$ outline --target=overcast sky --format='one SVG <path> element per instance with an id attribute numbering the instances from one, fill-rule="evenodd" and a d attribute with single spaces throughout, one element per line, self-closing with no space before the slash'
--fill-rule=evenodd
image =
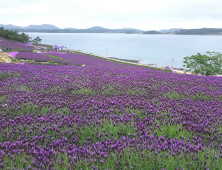
<path id="1" fill-rule="evenodd" d="M 101 26 L 105 28 L 117 29 L 118 28 L 135 28 L 143 30 L 157 30 L 173 28 L 182 28 L 186 29 L 197 28 L 222 28 L 222 0 L 108 0 L 110 1 L 104 0 L 9 0 L 11 1 L 0 0 L 0 24 L 11 24 L 19 26 L 37 25 L 44 24 L 51 24 L 61 28 L 73 27 L 74 28 L 88 28 L 94 26 Z"/>

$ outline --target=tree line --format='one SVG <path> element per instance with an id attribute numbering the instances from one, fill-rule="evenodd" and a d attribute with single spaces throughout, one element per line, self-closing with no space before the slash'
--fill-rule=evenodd
<path id="1" fill-rule="evenodd" d="M 18 31 L 14 31 L 5 29 L 2 27 L 0 29 L 0 37 L 4 38 L 4 39 L 17 41 L 22 42 L 26 42 L 24 43 L 30 42 L 28 41 L 32 38 L 27 35 L 28 34 L 23 33 L 19 34 Z"/>

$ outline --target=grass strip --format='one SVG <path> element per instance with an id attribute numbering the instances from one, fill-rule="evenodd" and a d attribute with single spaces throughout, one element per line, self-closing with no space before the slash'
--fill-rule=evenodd
<path id="1" fill-rule="evenodd" d="M 68 61 L 59 57 L 48 54 L 44 54 L 52 58 L 63 60 Z"/>

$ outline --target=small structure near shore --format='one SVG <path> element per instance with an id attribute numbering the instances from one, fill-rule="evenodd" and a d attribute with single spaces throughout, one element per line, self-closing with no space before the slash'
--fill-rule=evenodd
<path id="1" fill-rule="evenodd" d="M 168 66 L 167 65 L 163 71 L 167 69 L 171 70 L 174 74 L 176 72 L 170 67 Z"/>
<path id="2" fill-rule="evenodd" d="M 56 49 L 54 50 L 59 51 L 59 46 L 55 45 L 54 44 L 53 49 Z"/>
<path id="3" fill-rule="evenodd" d="M 62 46 L 58 49 L 63 50 L 66 48 L 63 46 Z"/>
<path id="4" fill-rule="evenodd" d="M 30 42 L 28 42 L 27 45 L 30 46 L 33 44 Z"/>

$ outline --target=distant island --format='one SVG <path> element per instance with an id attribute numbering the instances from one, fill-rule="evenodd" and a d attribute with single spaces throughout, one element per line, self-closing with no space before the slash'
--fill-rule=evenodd
<path id="1" fill-rule="evenodd" d="M 211 35 L 209 34 L 216 35 L 222 35 L 222 29 L 214 28 L 204 28 L 200 29 L 176 29 L 178 30 L 170 29 L 174 31 L 173 32 L 165 31 L 167 30 L 161 31 L 163 32 L 153 30 L 149 31 L 143 32 L 143 34 L 173 34 L 171 33 L 178 35 Z"/>
<path id="2" fill-rule="evenodd" d="M 173 33 L 177 31 L 180 31 L 182 29 L 180 28 L 173 28 L 169 29 L 165 29 L 159 30 L 159 32 L 164 33 Z"/>
<path id="3" fill-rule="evenodd" d="M 149 31 L 143 32 L 143 34 L 161 34 L 163 33 L 156 31 L 153 30 Z"/>
<path id="4" fill-rule="evenodd" d="M 188 29 L 176 28 L 166 29 L 158 30 L 160 31 L 154 30 L 144 31 L 139 29 L 131 28 L 114 29 L 104 28 L 99 26 L 95 26 L 90 28 L 84 29 L 79 29 L 70 27 L 63 29 L 61 29 L 53 25 L 48 24 L 36 25 L 30 25 L 26 27 L 17 26 L 10 24 L 8 25 L 0 24 L 0 28 L 2 27 L 9 30 L 21 32 L 30 32 L 49 33 L 116 33 L 135 34 L 167 34 L 186 35 L 208 35 L 206 34 L 221 35 L 222 33 L 222 28 L 210 28 L 192 29 Z"/>
<path id="5" fill-rule="evenodd" d="M 214 28 L 203 28 L 201 29 L 182 29 L 179 31 L 175 31 L 175 34 L 182 35 L 201 35 L 214 34 L 218 34 L 216 35 L 222 34 L 222 29 Z"/>

